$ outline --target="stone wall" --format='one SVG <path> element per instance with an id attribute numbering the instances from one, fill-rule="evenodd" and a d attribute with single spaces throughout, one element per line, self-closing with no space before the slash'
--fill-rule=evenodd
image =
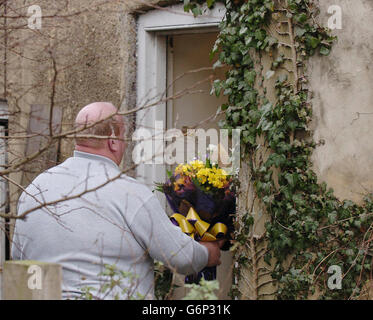
<path id="1" fill-rule="evenodd" d="M 315 141 L 323 140 L 325 144 L 318 146 L 313 154 L 314 169 L 321 181 L 325 181 L 335 191 L 335 195 L 341 200 L 346 199 L 361 202 L 364 195 L 373 191 L 373 147 L 370 130 L 373 126 L 373 71 L 372 67 L 373 51 L 373 2 L 369 0 L 350 1 L 346 0 L 322 0 L 320 4 L 320 14 L 319 19 L 321 24 L 327 25 L 329 19 L 332 15 L 328 13 L 328 8 L 333 5 L 338 5 L 342 10 L 342 29 L 335 29 L 332 33 L 338 37 L 338 41 L 334 46 L 329 57 L 311 57 L 308 70 L 310 85 L 313 95 L 312 101 L 314 113 L 313 125 Z"/>
<path id="2" fill-rule="evenodd" d="M 11 204 L 11 211 L 15 213 L 15 204 L 20 191 L 18 184 L 26 186 L 38 173 L 70 156 L 74 147 L 74 141 L 70 139 L 55 139 L 50 147 L 42 155 L 35 158 L 24 166 L 17 165 L 27 157 L 40 150 L 48 141 L 43 135 L 48 136 L 50 110 L 53 109 L 53 125 L 59 125 L 54 133 L 69 130 L 78 111 L 85 105 L 94 101 L 109 101 L 122 110 L 133 109 L 136 104 L 136 11 L 147 7 L 145 1 L 119 1 L 115 0 L 99 1 L 62 1 L 54 2 L 43 0 L 37 2 L 42 11 L 42 26 L 40 30 L 28 28 L 28 9 L 35 1 L 7 1 L 6 7 L 2 6 L 0 29 L 2 45 L 0 51 L 3 63 L 0 63 L 0 99 L 7 100 L 11 116 L 9 120 L 9 135 L 21 137 L 9 140 L 9 163 L 12 167 L 10 177 L 17 184 L 10 184 Z M 130 143 L 124 161 L 124 166 L 130 166 L 132 160 Z M 128 117 L 129 128 L 128 133 L 130 139 L 135 117 Z M 38 126 L 42 119 L 46 120 L 42 126 Z M 34 134 L 39 136 L 24 138 Z"/>

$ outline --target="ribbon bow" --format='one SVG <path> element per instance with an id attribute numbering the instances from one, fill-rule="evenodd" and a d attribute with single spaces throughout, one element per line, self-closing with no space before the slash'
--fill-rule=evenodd
<path id="1" fill-rule="evenodd" d="M 214 241 L 220 238 L 224 237 L 227 231 L 227 226 L 224 224 L 219 222 L 210 227 L 210 224 L 202 220 L 194 209 L 191 206 L 186 217 L 178 213 L 174 213 L 170 218 L 173 223 L 178 225 L 182 231 L 194 239 L 198 241 Z"/>

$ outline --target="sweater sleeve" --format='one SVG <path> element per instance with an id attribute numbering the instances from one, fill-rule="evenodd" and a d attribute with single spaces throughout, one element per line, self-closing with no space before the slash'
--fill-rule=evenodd
<path id="1" fill-rule="evenodd" d="M 199 272 L 207 265 L 208 259 L 208 252 L 207 248 L 195 241 L 190 237 L 184 234 L 179 227 L 173 225 L 157 199 L 153 194 L 139 209 L 131 223 L 130 228 L 136 239 L 139 243 L 149 254 L 152 258 L 162 262 L 168 267 L 182 274 L 190 274 Z"/>

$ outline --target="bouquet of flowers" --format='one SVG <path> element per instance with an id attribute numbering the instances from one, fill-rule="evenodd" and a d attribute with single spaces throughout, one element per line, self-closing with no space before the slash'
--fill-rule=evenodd
<path id="1" fill-rule="evenodd" d="M 169 179 L 164 183 L 156 183 L 156 190 L 164 193 L 169 204 L 174 213 L 170 218 L 173 223 L 181 228 L 183 232 L 187 234 L 197 241 L 214 241 L 219 239 L 226 238 L 227 240 L 221 249 L 228 250 L 230 246 L 231 235 L 233 232 L 233 216 L 235 213 L 235 196 L 233 178 L 217 165 L 212 165 L 208 158 L 205 163 L 199 160 L 194 160 L 188 163 L 179 164 L 176 168 L 174 172 L 168 172 Z M 188 275 L 185 279 L 185 283 L 198 283 L 202 277 L 206 280 L 212 280 L 216 279 L 216 267 L 207 267 L 195 275 Z"/>

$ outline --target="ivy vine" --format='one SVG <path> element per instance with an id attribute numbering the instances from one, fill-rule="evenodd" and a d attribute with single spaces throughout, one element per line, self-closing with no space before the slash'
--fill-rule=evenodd
<path id="1" fill-rule="evenodd" d="M 317 144 L 313 141 L 309 126 L 312 116 L 312 110 L 305 72 L 308 58 L 314 54 L 329 55 L 335 39 L 326 28 L 318 25 L 315 18 L 318 12 L 317 2 L 313 0 L 222 0 L 226 7 L 226 15 L 220 26 L 220 33 L 211 54 L 219 54 L 218 64 L 230 66 L 225 79 L 214 81 L 213 90 L 217 96 L 221 94 L 228 96 L 228 102 L 220 107 L 225 111 L 226 117 L 221 126 L 229 129 L 238 128 L 242 130 L 242 156 L 249 164 L 256 193 L 270 218 L 266 225 L 265 239 L 267 248 L 264 259 L 271 267 L 271 277 L 277 283 L 275 296 L 279 299 L 305 299 L 316 293 L 319 299 L 358 299 L 365 284 L 372 278 L 373 195 L 366 195 L 363 206 L 348 200 L 340 201 L 334 195 L 332 189 L 320 182 L 312 169 L 311 156 Z M 241 245 L 254 240 L 247 237 L 254 222 L 250 211 L 240 217 L 245 227 L 236 232 L 236 241 Z M 332 265 L 340 266 L 343 275 L 342 288 L 332 291 L 328 286 L 328 268 Z M 197 15 L 202 12 L 201 5 L 205 3 L 210 9 L 217 0 L 184 0 L 184 9 Z M 256 154 L 261 146 L 258 141 L 263 136 L 270 155 L 258 166 L 250 155 Z M 276 96 L 275 103 L 267 97 L 268 80 L 276 76 L 274 84 Z M 272 60 L 269 70 L 263 75 L 263 68 L 257 60 L 264 54 Z M 241 267 L 251 259 L 238 250 L 236 259 Z"/>

